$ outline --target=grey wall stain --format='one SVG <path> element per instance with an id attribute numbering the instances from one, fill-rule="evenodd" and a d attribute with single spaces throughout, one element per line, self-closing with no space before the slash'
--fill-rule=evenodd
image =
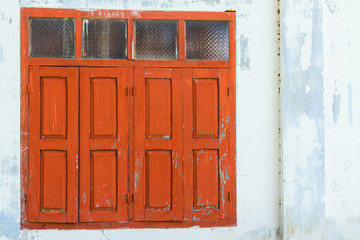
<path id="1" fill-rule="evenodd" d="M 263 227 L 260 228 L 256 230 L 250 231 L 240 236 L 241 237 L 237 239 L 240 240 L 260 240 L 271 239 L 271 229 L 267 228 L 263 226 Z"/>
<path id="2" fill-rule="evenodd" d="M 326 0 L 325 2 L 328 9 L 330 13 L 335 13 L 339 11 L 339 7 L 335 4 L 333 0 Z"/>
<path id="3" fill-rule="evenodd" d="M 20 233 L 20 229 L 19 225 L 17 221 L 14 217 L 14 213 L 12 211 L 10 212 L 0 212 L 0 237 L 3 236 L 4 236 L 9 239 L 19 239 Z"/>
<path id="4" fill-rule="evenodd" d="M 344 238 L 344 237 L 340 232 L 336 225 L 337 225 L 335 220 L 331 219 L 327 219 L 326 224 L 326 232 L 325 237 L 326 235 L 326 240 L 349 240 L 348 238 Z"/>
<path id="5" fill-rule="evenodd" d="M 9 156 L 3 157 L 0 161 L 1 166 L 0 167 L 1 171 L 0 174 L 3 178 L 0 178 L 0 186 L 7 186 L 11 189 L 12 193 L 10 197 L 10 201 L 8 206 L 1 211 L 0 212 L 0 237 L 3 236 L 7 237 L 9 239 L 18 239 L 20 234 L 19 222 L 17 218 L 20 211 L 19 208 L 19 187 L 15 180 L 14 182 L 8 179 L 13 179 L 14 176 L 19 178 L 19 172 L 18 159 L 16 155 L 12 155 L 14 156 Z M 0 199 L 1 202 L 1 196 Z"/>
<path id="6" fill-rule="evenodd" d="M 248 49 L 248 38 L 247 38 L 242 34 L 240 37 L 240 66 L 242 70 L 249 69 L 250 69 L 250 61 Z"/>
<path id="7" fill-rule="evenodd" d="M 352 89 L 351 85 L 348 85 L 348 121 L 349 125 L 352 125 L 353 121 L 353 113 L 352 98 Z"/>
<path id="8" fill-rule="evenodd" d="M 322 2 L 314 1 L 311 9 L 307 9 L 308 6 L 301 1 L 281 1 L 281 7 L 282 11 L 281 20 L 281 32 L 284 37 L 281 42 L 283 73 L 283 89 L 282 93 L 283 105 L 282 115 L 284 136 L 282 142 L 283 144 L 284 158 L 283 162 L 287 162 L 294 163 L 286 167 L 283 172 L 283 178 L 284 184 L 283 189 L 284 199 L 294 199 L 289 202 L 284 202 L 283 207 L 284 217 L 283 224 L 284 239 L 290 238 L 296 235 L 300 239 L 302 236 L 304 240 L 308 236 L 317 237 L 322 235 L 325 222 L 325 205 L 323 201 L 323 197 L 325 192 L 325 178 L 324 135 L 324 106 L 323 97 L 324 93 L 323 64 L 323 34 L 322 30 L 323 8 Z M 301 120 L 304 115 L 314 122 L 317 130 L 314 137 L 316 142 L 313 144 L 312 153 L 308 155 L 306 159 L 308 168 L 302 169 L 299 165 L 297 159 L 286 159 L 286 152 L 296 148 L 306 143 L 297 141 L 292 144 L 288 138 L 294 139 L 300 139 L 301 132 L 294 136 L 288 136 L 293 128 L 299 129 Z M 312 22 L 311 63 L 308 69 L 302 72 L 300 63 L 301 47 L 303 46 L 306 33 L 294 33 L 300 25 L 302 17 L 311 17 Z M 289 22 L 285 19 L 294 18 L 289 15 L 297 15 L 298 22 Z M 311 93 L 307 94 L 305 90 L 307 85 L 311 87 Z M 296 173 L 288 176 L 287 172 Z M 304 200 L 308 202 L 305 207 Z M 293 190 L 286 190 L 290 187 Z"/>
<path id="9" fill-rule="evenodd" d="M 334 123 L 337 123 L 338 121 L 339 116 L 340 112 L 340 107 L 341 95 L 339 94 L 335 94 L 334 93 L 333 98 L 332 110 Z"/>

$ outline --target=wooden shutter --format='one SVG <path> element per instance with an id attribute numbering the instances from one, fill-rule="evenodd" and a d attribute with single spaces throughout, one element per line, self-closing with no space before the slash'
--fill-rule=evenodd
<path id="1" fill-rule="evenodd" d="M 77 222 L 78 216 L 78 99 L 78 69 L 71 67 L 38 67 L 30 66 L 29 103 L 29 171 L 28 218 L 28 222 Z"/>
<path id="2" fill-rule="evenodd" d="M 128 190 L 127 187 L 127 157 L 128 153 L 127 126 L 127 118 L 128 114 L 127 109 L 126 89 L 127 81 L 127 70 L 123 68 L 81 68 L 80 91 L 80 154 L 81 158 L 80 167 L 80 222 L 119 221 L 123 221 L 127 220 L 127 207 L 126 198 Z"/>
<path id="3" fill-rule="evenodd" d="M 135 180 L 135 221 L 158 221 L 183 220 L 182 207 L 182 123 L 182 114 L 181 103 L 182 99 L 181 90 L 182 73 L 181 69 L 154 68 L 137 68 L 134 73 L 135 79 L 135 154 L 135 164 L 134 168 Z"/>
<path id="4" fill-rule="evenodd" d="M 229 201 L 230 197 L 229 180 L 229 120 L 228 69 L 184 69 L 184 76 L 183 116 L 184 122 L 184 163 L 185 219 L 193 220 L 210 219 L 229 219 Z"/>

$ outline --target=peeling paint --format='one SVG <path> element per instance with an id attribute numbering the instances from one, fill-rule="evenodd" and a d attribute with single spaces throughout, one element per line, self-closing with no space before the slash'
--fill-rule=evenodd
<path id="1" fill-rule="evenodd" d="M 333 117 L 334 123 L 337 123 L 338 121 L 339 116 L 340 112 L 340 105 L 341 95 L 339 94 L 334 94 L 333 97 L 333 102 L 332 107 Z"/>
<path id="2" fill-rule="evenodd" d="M 245 70 L 246 69 L 250 69 L 250 61 L 248 49 L 248 38 L 247 38 L 243 35 L 241 35 L 240 38 L 240 63 L 241 69 Z"/>
<path id="3" fill-rule="evenodd" d="M 339 11 L 339 9 L 338 5 L 337 5 L 335 0 L 325 0 L 326 5 L 329 12 L 331 13 L 335 13 Z"/>
<path id="4" fill-rule="evenodd" d="M 281 45 L 283 73 L 282 109 L 283 135 L 282 145 L 283 149 L 283 197 L 282 201 L 283 213 L 283 239 L 323 239 L 325 214 L 325 208 L 323 197 L 325 191 L 324 154 L 324 119 L 323 86 L 324 82 L 322 74 L 323 70 L 323 62 L 322 3 L 314 1 L 299 2 L 292 0 L 281 2 L 282 13 L 281 22 L 281 33 L 284 37 Z M 305 93 L 306 86 L 310 86 L 311 92 Z M 301 153 L 301 158 L 296 154 Z"/>
<path id="5" fill-rule="evenodd" d="M 4 212 L 0 211 L 0 239 L 2 239 L 1 237 L 3 236 L 7 238 L 8 239 L 15 239 L 19 238 L 20 232 L 20 230 L 18 226 L 18 219 L 15 219 L 13 213 L 14 212 Z"/>

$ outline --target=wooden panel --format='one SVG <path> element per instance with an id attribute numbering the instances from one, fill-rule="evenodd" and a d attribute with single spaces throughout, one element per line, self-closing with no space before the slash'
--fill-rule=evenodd
<path id="1" fill-rule="evenodd" d="M 195 208 L 210 208 L 217 209 L 219 201 L 219 167 L 218 150 L 194 150 L 194 199 Z"/>
<path id="2" fill-rule="evenodd" d="M 218 105 L 219 107 L 218 90 L 218 79 L 194 79 L 194 88 L 193 86 L 194 96 L 193 102 L 194 110 L 194 137 L 218 137 L 218 127 L 219 123 L 218 120 L 219 112 Z"/>
<path id="3" fill-rule="evenodd" d="M 116 138 L 116 125 L 117 121 L 116 106 L 117 101 L 116 86 L 116 79 L 112 78 L 92 78 L 91 81 L 91 138 Z"/>
<path id="4" fill-rule="evenodd" d="M 146 138 L 163 138 L 167 139 L 171 138 L 171 79 L 147 79 L 145 84 L 146 106 Z"/>
<path id="5" fill-rule="evenodd" d="M 111 209 L 115 210 L 117 201 L 116 197 L 117 185 L 117 170 L 116 151 L 91 151 L 91 205 L 92 209 L 96 210 L 98 209 L 107 210 Z"/>
<path id="6" fill-rule="evenodd" d="M 165 151 L 158 150 L 154 151 L 146 151 L 146 161 L 147 187 L 146 191 L 147 203 L 146 209 L 159 209 L 170 210 L 171 202 L 171 175 L 172 171 L 171 156 L 171 151 Z"/>
<path id="7" fill-rule="evenodd" d="M 66 206 L 67 178 L 67 159 L 65 151 L 41 151 L 41 184 L 41 199 L 42 207 L 41 211 L 62 212 L 66 212 Z"/>
<path id="8" fill-rule="evenodd" d="M 134 73 L 136 93 L 135 98 L 135 115 L 134 174 L 134 190 L 135 194 L 134 215 L 134 221 L 169 221 L 173 220 L 177 221 L 183 219 L 182 205 L 182 188 L 183 184 L 182 173 L 182 115 L 181 106 L 182 96 L 181 79 L 182 73 L 181 69 L 156 68 L 143 69 L 145 68 L 136 68 Z M 149 118 L 162 123 L 158 125 L 147 124 Z M 150 101 L 150 109 L 155 106 L 155 111 L 150 114 L 146 110 Z M 153 133 L 158 134 L 162 138 L 153 138 Z M 147 132 L 148 128 L 152 131 Z M 152 99 L 149 101 L 149 95 Z M 147 138 L 149 134 L 151 139 Z"/>
<path id="9" fill-rule="evenodd" d="M 183 100 L 184 122 L 184 174 L 185 184 L 184 188 L 185 194 L 185 219 L 205 220 L 216 219 L 229 219 L 230 215 L 229 209 L 230 203 L 230 191 L 229 184 L 230 180 L 229 171 L 229 111 L 228 78 L 227 69 L 212 69 L 188 69 L 184 70 L 184 96 Z"/>
<path id="10" fill-rule="evenodd" d="M 41 138 L 66 138 L 67 114 L 67 93 L 66 78 L 52 77 L 42 77 L 41 80 Z"/>
<path id="11" fill-rule="evenodd" d="M 127 138 L 128 131 L 127 127 L 128 121 L 128 106 L 126 93 L 127 79 L 127 70 L 120 68 L 80 68 L 80 118 L 81 122 L 80 135 L 80 151 L 81 155 L 80 168 L 80 222 L 102 222 L 127 221 L 127 206 L 126 197 L 128 193 L 128 143 Z"/>
<path id="12" fill-rule="evenodd" d="M 78 97 L 78 69 L 70 67 L 68 68 L 52 67 L 34 67 L 30 67 L 30 88 L 31 92 L 29 96 L 29 174 L 28 222 L 76 222 L 78 214 Z M 60 138 L 61 135 L 67 138 Z M 50 138 L 55 136 L 58 138 Z"/>

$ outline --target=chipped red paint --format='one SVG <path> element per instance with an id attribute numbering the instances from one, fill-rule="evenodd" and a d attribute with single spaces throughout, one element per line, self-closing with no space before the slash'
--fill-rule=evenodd
<path id="1" fill-rule="evenodd" d="M 164 228 L 197 226 L 206 227 L 236 225 L 235 110 L 235 13 L 225 12 L 183 12 L 103 10 L 87 11 L 68 9 L 51 9 L 21 8 L 21 168 L 22 196 L 21 227 L 32 229 L 54 229 L 149 228 L 153 227 Z M 76 19 L 75 59 L 28 58 L 28 17 L 63 17 Z M 128 19 L 128 60 L 108 60 L 82 59 L 82 18 L 115 18 Z M 172 19 L 179 20 L 178 60 L 160 61 L 133 60 L 133 19 Z M 228 61 L 185 61 L 185 20 L 229 20 L 229 36 L 230 52 Z M 48 101 L 57 101 L 58 109 L 52 109 Z M 49 95 L 41 93 L 45 89 Z"/>

